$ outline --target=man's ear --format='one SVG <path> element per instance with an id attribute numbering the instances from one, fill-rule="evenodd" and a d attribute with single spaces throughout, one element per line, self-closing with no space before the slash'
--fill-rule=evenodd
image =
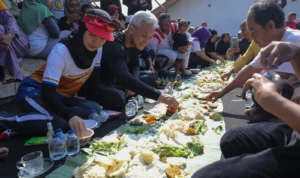
<path id="1" fill-rule="evenodd" d="M 272 20 L 271 20 L 267 23 L 266 28 L 267 30 L 272 31 L 276 29 L 276 26 L 274 21 Z"/>
<path id="2" fill-rule="evenodd" d="M 130 34 L 134 34 L 135 28 L 133 25 L 129 25 L 128 28 L 128 30 Z"/>

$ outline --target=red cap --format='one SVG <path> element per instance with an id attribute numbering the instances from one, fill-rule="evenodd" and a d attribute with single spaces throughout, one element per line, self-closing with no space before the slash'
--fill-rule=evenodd
<path id="1" fill-rule="evenodd" d="M 87 29 L 93 34 L 108 41 L 114 41 L 113 30 L 114 32 L 115 28 L 114 25 L 113 27 L 110 21 L 104 18 L 91 16 L 87 15 L 85 15 L 83 19 L 83 20 L 85 24 Z"/>

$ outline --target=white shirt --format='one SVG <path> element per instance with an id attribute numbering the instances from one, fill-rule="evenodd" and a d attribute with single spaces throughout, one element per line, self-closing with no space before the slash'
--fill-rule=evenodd
<path id="1" fill-rule="evenodd" d="M 54 15 L 56 17 L 54 18 L 58 20 L 65 16 L 64 11 L 64 6 L 65 0 L 54 0 L 53 2 L 53 6 L 51 10 L 51 11 Z"/>
<path id="2" fill-rule="evenodd" d="M 30 46 L 30 48 L 28 54 L 28 55 L 33 57 L 34 56 L 38 55 L 46 46 L 48 40 L 49 34 L 47 30 L 43 24 L 41 23 L 28 37 L 29 42 Z"/>
<path id="3" fill-rule="evenodd" d="M 290 42 L 296 44 L 300 46 L 300 32 L 299 30 L 287 29 L 286 29 L 281 40 L 281 41 Z M 295 73 L 292 66 L 290 62 L 286 62 L 282 64 L 281 64 L 276 71 L 279 72 L 294 74 L 296 74 Z M 259 56 L 261 55 L 257 55 L 253 61 L 248 65 L 250 65 L 255 68 L 262 68 L 261 62 Z"/>
<path id="4" fill-rule="evenodd" d="M 65 45 L 61 43 L 57 43 L 54 47 L 50 53 L 48 57 L 47 62 L 43 67 L 31 75 L 30 77 L 34 79 L 40 83 L 45 83 L 50 84 L 57 87 L 57 92 L 67 97 L 71 97 L 75 95 L 86 81 L 92 73 L 94 68 L 99 68 L 102 55 L 102 47 L 98 49 L 97 55 L 95 57 L 90 67 L 86 69 L 82 69 L 78 68 L 73 59 L 68 49 Z"/>

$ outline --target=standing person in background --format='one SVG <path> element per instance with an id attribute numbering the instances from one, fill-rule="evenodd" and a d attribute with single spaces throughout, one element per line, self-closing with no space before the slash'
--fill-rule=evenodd
<path id="1" fill-rule="evenodd" d="M 23 80 L 23 78 L 19 63 L 20 63 L 23 58 L 27 53 L 29 49 L 29 45 L 28 40 L 26 35 L 17 24 L 16 20 L 10 12 L 5 4 L 1 4 L 0 9 L 0 65 L 2 68 L 4 78 L 3 83 L 13 82 L 17 80 Z M 1 0 L 0 2 L 5 3 Z"/>
<path id="2" fill-rule="evenodd" d="M 207 22 L 203 21 L 200 26 L 202 27 L 206 27 L 207 29 Z"/>
<path id="3" fill-rule="evenodd" d="M 64 9 L 65 0 L 54 0 L 53 7 L 52 6 L 51 11 L 54 15 L 57 22 L 58 23 L 61 18 L 65 16 L 65 7 Z"/>
<path id="4" fill-rule="evenodd" d="M 224 57 L 226 56 L 226 53 L 227 51 L 230 47 L 230 37 L 229 33 L 223 33 L 220 40 L 217 43 L 216 48 L 216 52 L 220 55 Z"/>
<path id="5" fill-rule="evenodd" d="M 132 15 L 139 11 L 144 11 L 148 10 L 151 11 L 152 9 L 152 1 L 150 0 L 123 0 L 123 4 L 127 6 L 128 8 L 128 15 Z"/>
<path id="6" fill-rule="evenodd" d="M 78 29 L 78 24 L 81 18 L 82 18 L 80 12 L 80 4 L 79 0 L 65 0 L 64 8 L 65 10 L 65 15 L 64 17 L 60 19 L 58 24 L 59 28 L 63 31 L 64 30 L 74 31 Z"/>
<path id="7" fill-rule="evenodd" d="M 120 0 L 100 0 L 100 5 L 101 9 L 102 9 L 106 11 L 107 11 L 109 6 L 111 5 L 115 5 L 120 8 L 120 12 L 122 13 L 122 8 Z M 119 15 L 123 18 L 121 14 Z"/>
<path id="8" fill-rule="evenodd" d="M 289 12 L 288 21 L 287 20 L 285 24 L 287 25 L 285 26 L 288 27 L 292 29 L 296 29 L 297 27 L 297 23 L 295 22 L 296 18 L 296 13 L 292 13 L 294 12 L 290 13 Z"/>
<path id="9" fill-rule="evenodd" d="M 120 8 L 118 6 L 114 5 L 110 5 L 107 10 L 107 11 L 111 17 L 113 21 L 113 22 L 117 24 L 117 26 L 116 30 L 120 30 L 125 29 L 125 23 L 120 17 Z"/>

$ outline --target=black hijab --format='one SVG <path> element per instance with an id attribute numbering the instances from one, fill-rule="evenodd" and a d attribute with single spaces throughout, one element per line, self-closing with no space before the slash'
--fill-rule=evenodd
<path id="1" fill-rule="evenodd" d="M 83 39 L 84 33 L 88 30 L 83 22 L 80 22 L 78 30 L 71 33 L 68 37 L 61 40 L 60 42 L 64 44 L 68 49 L 77 67 L 81 69 L 86 69 L 90 68 L 94 59 L 97 54 L 98 51 L 97 50 L 92 52 L 87 50 L 85 46 L 84 47 Z"/>
<path id="2" fill-rule="evenodd" d="M 222 33 L 222 37 L 219 41 L 216 48 L 216 52 L 217 52 L 222 55 L 226 54 L 227 51 L 230 47 L 230 42 L 228 41 L 229 42 L 224 42 L 224 38 L 227 34 L 230 38 L 230 35 L 228 33 L 224 33 L 223 35 Z"/>

